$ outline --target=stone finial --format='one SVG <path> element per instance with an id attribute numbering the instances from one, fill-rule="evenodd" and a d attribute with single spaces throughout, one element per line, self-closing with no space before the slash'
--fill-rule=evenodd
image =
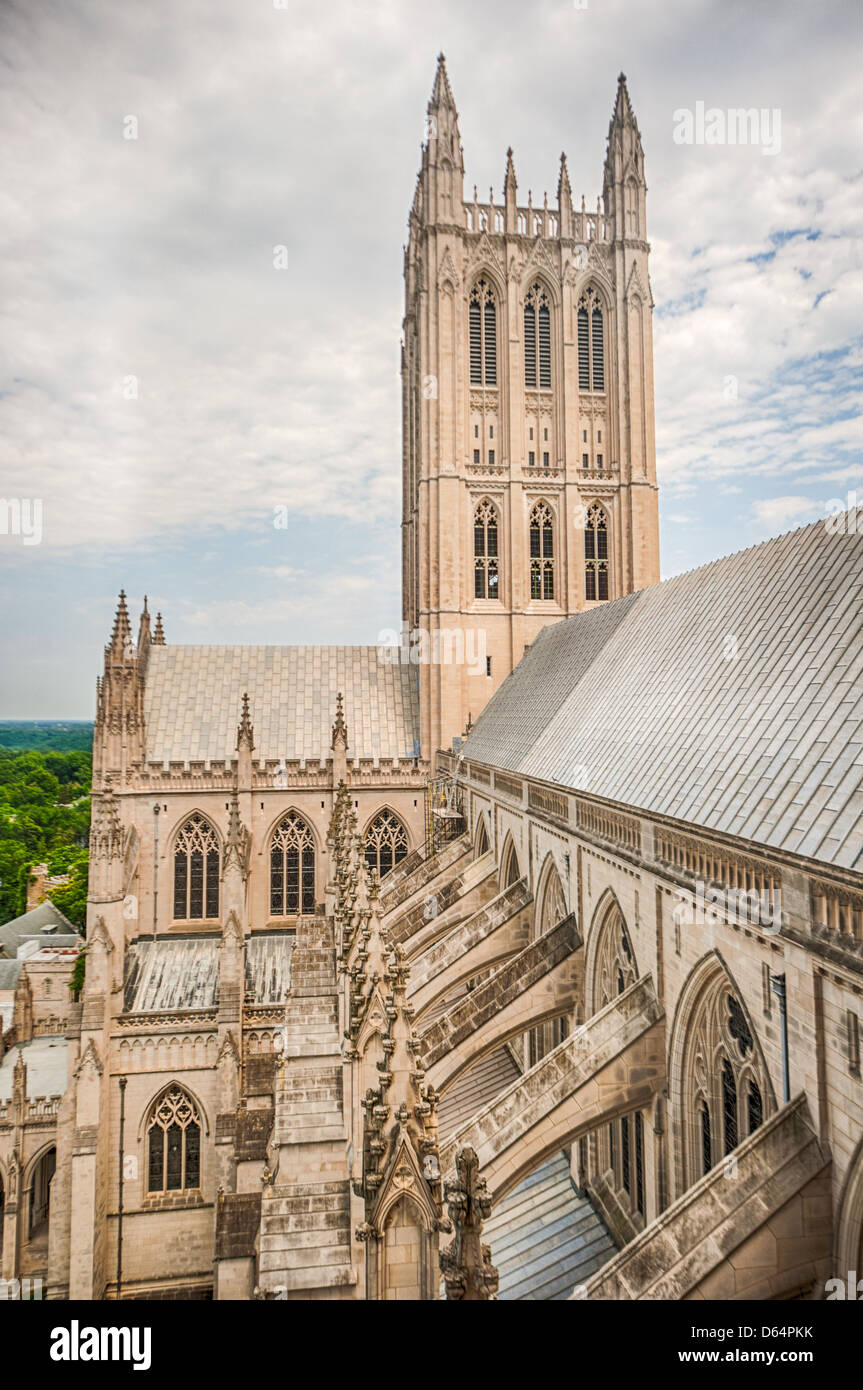
<path id="1" fill-rule="evenodd" d="M 248 692 L 244 692 L 242 699 L 241 719 L 238 726 L 237 737 L 237 748 L 252 751 L 254 747 L 254 737 L 250 714 L 250 709 Z"/>
<path id="2" fill-rule="evenodd" d="M 568 171 L 566 156 L 562 151 L 560 158 L 560 169 L 557 193 L 558 203 L 560 204 L 562 199 L 571 199 L 571 186 Z"/>
<path id="3" fill-rule="evenodd" d="M 457 1182 L 446 1184 L 444 1196 L 454 1229 L 454 1238 L 450 1245 L 440 1252 L 440 1264 L 444 1277 L 447 1299 L 461 1301 L 488 1301 L 496 1298 L 499 1282 L 498 1270 L 491 1262 L 491 1247 L 482 1243 L 481 1237 L 484 1221 L 490 1216 L 492 1204 L 485 1180 L 480 1177 L 478 1156 L 472 1148 L 467 1147 L 458 1151 L 456 1158 Z"/>
<path id="4" fill-rule="evenodd" d="M 332 736 L 331 745 L 334 750 L 338 746 L 346 749 L 348 745 L 348 731 L 344 716 L 343 696 L 340 691 L 337 695 L 336 714 L 335 721 L 332 727 Z"/>
<path id="5" fill-rule="evenodd" d="M 16 1102 L 22 1102 L 26 1097 L 27 1075 L 27 1067 L 24 1061 L 22 1049 L 19 1047 L 17 1056 L 13 1072 L 13 1096 Z"/>
<path id="6" fill-rule="evenodd" d="M 248 870 L 250 836 L 240 817 L 238 793 L 235 786 L 232 792 L 229 810 L 228 828 L 225 842 L 224 871 L 235 865 L 245 878 Z"/>
<path id="7" fill-rule="evenodd" d="M 125 591 L 121 589 L 113 625 L 108 651 L 114 660 L 121 660 L 130 659 L 133 655 L 130 620 L 126 603 Z"/>
<path id="8" fill-rule="evenodd" d="M 162 621 L 162 615 L 157 611 L 155 628 L 152 639 L 152 645 L 165 645 L 165 639 Z"/>

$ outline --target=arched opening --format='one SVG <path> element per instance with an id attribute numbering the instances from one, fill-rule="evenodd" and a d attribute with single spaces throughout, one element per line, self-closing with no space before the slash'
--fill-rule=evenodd
<path id="1" fill-rule="evenodd" d="M 597 503 L 588 508 L 585 526 L 585 596 L 588 601 L 606 601 L 609 597 L 609 534 L 608 519 L 604 509 Z"/>
<path id="2" fill-rule="evenodd" d="M 364 852 L 367 865 L 381 879 L 406 857 L 408 852 L 407 830 L 397 816 L 388 809 L 384 809 L 375 816 L 366 831 L 364 839 Z"/>
<path id="3" fill-rule="evenodd" d="M 28 1238 L 31 1260 L 44 1256 L 47 1261 L 50 1214 L 51 1182 L 56 1169 L 56 1148 L 53 1146 L 40 1156 L 33 1170 L 30 1186 L 30 1197 L 28 1227 Z"/>
<path id="4" fill-rule="evenodd" d="M 197 1191 L 201 1186 L 201 1118 L 196 1104 L 182 1087 L 173 1083 L 162 1092 L 151 1108 L 146 1127 L 147 1191 L 151 1196 L 172 1192 Z"/>
<path id="5" fill-rule="evenodd" d="M 593 930 L 589 944 L 589 954 L 592 967 L 589 972 L 590 991 L 589 998 L 591 1014 L 596 1013 L 625 991 L 639 977 L 635 955 L 623 915 L 616 899 L 611 898 L 601 910 L 599 927 Z"/>
<path id="6" fill-rule="evenodd" d="M 550 298 L 541 282 L 535 282 L 525 296 L 524 311 L 524 348 L 525 386 L 530 389 L 551 389 L 551 365 Z"/>
<path id="7" fill-rule="evenodd" d="M 407 1300 L 418 1301 L 423 1298 L 423 1273 L 425 1232 L 415 1203 L 403 1196 L 391 1208 L 386 1220 L 383 1239 L 383 1296 L 385 1300 Z"/>
<path id="8" fill-rule="evenodd" d="M 522 878 L 514 844 L 510 836 L 505 847 L 501 873 L 501 883 L 504 890 L 515 885 Z"/>
<path id="9" fill-rule="evenodd" d="M 554 521 L 552 510 L 546 502 L 540 501 L 531 509 L 529 523 L 530 596 L 532 600 L 553 600 L 555 596 Z"/>
<path id="10" fill-rule="evenodd" d="M 497 509 L 491 501 L 484 499 L 476 506 L 474 514 L 474 597 L 494 599 L 499 598 L 499 550 L 498 543 L 499 521 Z"/>
<path id="11" fill-rule="evenodd" d="M 475 857 L 479 858 L 488 852 L 490 847 L 488 834 L 486 826 L 486 819 L 484 813 L 480 813 L 478 818 L 475 845 Z"/>
<path id="12" fill-rule="evenodd" d="M 312 832 L 305 820 L 292 809 L 280 821 L 273 832 L 270 843 L 270 912 L 273 917 L 295 916 L 300 913 L 313 914 L 315 910 L 315 847 Z"/>
<path id="13" fill-rule="evenodd" d="M 737 988 L 720 959 L 715 955 L 696 968 L 678 1006 L 671 1053 L 671 1082 L 678 1139 L 678 1195 L 708 1173 L 736 1149 L 740 1142 L 758 1129 L 776 1105 L 759 1043 Z"/>
<path id="14" fill-rule="evenodd" d="M 174 848 L 174 879 L 173 916 L 175 921 L 219 919 L 220 853 L 219 840 L 213 825 L 201 813 L 195 812 L 185 822 L 176 836 Z"/>
<path id="15" fill-rule="evenodd" d="M 471 291 L 469 305 L 470 375 L 471 385 L 497 386 L 496 317 L 495 299 L 492 287 L 484 277 L 476 282 Z"/>
<path id="16" fill-rule="evenodd" d="M 588 287 L 580 298 L 577 317 L 578 337 L 579 390 L 583 392 L 601 392 L 605 391 L 604 370 L 604 322 L 601 298 L 593 287 Z"/>
<path id="17" fill-rule="evenodd" d="M 568 914 L 562 882 L 553 858 L 549 854 L 541 877 L 537 904 L 531 936 L 535 940 L 551 931 Z M 530 1030 L 527 1036 L 527 1051 L 526 1062 L 529 1067 L 534 1065 L 568 1036 L 570 1024 L 568 1017 L 562 1015 Z"/>

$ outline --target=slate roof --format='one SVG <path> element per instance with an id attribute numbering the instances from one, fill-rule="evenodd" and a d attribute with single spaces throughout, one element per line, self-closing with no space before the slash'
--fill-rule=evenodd
<path id="1" fill-rule="evenodd" d="M 71 936 L 74 944 L 80 939 L 73 925 L 59 909 L 49 899 L 32 910 L 0 926 L 0 957 L 15 958 L 19 947 L 29 938 L 41 936 L 45 927 L 55 928 L 55 933 L 46 934 L 42 944 L 60 945 L 62 937 Z"/>
<path id="2" fill-rule="evenodd" d="M 63 1095 L 67 1084 L 67 1058 L 68 1042 L 64 1036 L 41 1036 L 21 1045 L 23 1059 L 27 1067 L 26 1092 L 29 1098 Z M 0 1063 L 0 1101 L 9 1101 L 13 1092 L 14 1069 L 18 1058 L 18 1049 L 17 1045 L 8 1050 Z"/>
<path id="3" fill-rule="evenodd" d="M 214 937 L 194 938 L 166 938 L 155 941 L 141 941 L 131 944 L 126 953 L 124 997 L 124 1010 L 134 1013 L 215 1008 L 219 1000 L 219 939 Z M 290 984 L 290 969 L 294 938 L 292 932 L 249 937 L 246 949 L 246 993 L 249 1000 L 260 1005 L 284 1003 Z"/>
<path id="4" fill-rule="evenodd" d="M 848 868 L 863 868 L 863 509 L 857 512 L 858 534 L 830 533 L 818 522 L 545 628 L 483 712 L 463 749 L 466 757 L 656 813 Z"/>
<path id="5" fill-rule="evenodd" d="M 234 757 L 242 696 L 247 690 L 255 738 L 254 759 L 326 760 L 330 755 L 337 694 L 343 692 L 349 741 L 348 758 L 411 758 L 419 735 L 419 699 L 416 667 L 380 663 L 377 646 L 220 646 L 169 645 L 150 647 L 145 696 L 148 761 L 226 760 Z"/>
<path id="6" fill-rule="evenodd" d="M 0 958 L 0 991 L 15 990 L 23 967 L 23 961 L 17 960 L 8 960 Z"/>

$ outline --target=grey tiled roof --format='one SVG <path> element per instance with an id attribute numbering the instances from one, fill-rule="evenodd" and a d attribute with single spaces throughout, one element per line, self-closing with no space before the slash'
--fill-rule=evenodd
<path id="1" fill-rule="evenodd" d="M 380 664 L 376 646 L 215 646 L 169 645 L 150 648 L 145 700 L 148 760 L 153 761 L 221 760 L 234 757 L 243 692 L 248 692 L 255 739 L 254 759 L 325 759 L 331 755 L 331 734 L 338 692 L 343 692 L 349 741 L 348 758 L 411 758 L 419 731 L 419 700 L 415 666 Z"/>
<path id="2" fill-rule="evenodd" d="M 845 867 L 863 868 L 863 511 L 858 513 L 859 534 L 830 534 L 821 521 L 548 627 L 487 706 L 465 746 L 465 756 L 654 812 Z"/>
<path id="3" fill-rule="evenodd" d="M 23 961 L 0 959 L 0 991 L 15 990 L 23 965 Z"/>
<path id="4" fill-rule="evenodd" d="M 60 936 L 70 935 L 77 939 L 74 927 L 60 910 L 50 900 L 46 901 L 17 918 L 11 920 L 0 927 L 0 957 L 14 958 L 17 954 L 18 948 L 25 939 L 40 935 L 45 927 L 52 927 L 56 929 L 56 934 L 46 933 L 45 944 L 58 945 Z"/>
<path id="5" fill-rule="evenodd" d="M 67 1060 L 68 1042 L 64 1036 L 41 1036 L 21 1045 L 22 1056 L 27 1068 L 26 1091 L 28 1098 L 63 1095 L 67 1084 Z M 0 1101 L 8 1101 L 13 1094 L 14 1069 L 18 1059 L 18 1046 L 9 1049 L 0 1063 Z"/>

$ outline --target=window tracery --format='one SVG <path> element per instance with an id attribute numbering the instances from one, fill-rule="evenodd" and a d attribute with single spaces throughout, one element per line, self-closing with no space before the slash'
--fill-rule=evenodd
<path id="1" fill-rule="evenodd" d="M 148 1171 L 147 1190 L 151 1193 L 191 1190 L 200 1188 L 200 1152 L 201 1122 L 197 1107 L 185 1091 L 178 1087 L 170 1087 L 155 1103 L 147 1127 L 147 1161 Z"/>
<path id="2" fill-rule="evenodd" d="M 525 296 L 524 321 L 525 385 L 530 388 L 551 389 L 550 305 L 547 292 L 540 283 L 536 282 Z"/>
<path id="3" fill-rule="evenodd" d="M 588 508 L 585 529 L 585 596 L 588 601 L 599 600 L 607 600 L 609 596 L 608 550 L 608 527 L 606 514 L 601 506 L 595 504 Z"/>
<path id="4" fill-rule="evenodd" d="M 604 370 L 604 320 L 601 300 L 593 287 L 586 290 L 580 298 L 577 316 L 579 383 L 579 390 L 586 392 L 601 392 L 605 391 Z"/>
<path id="5" fill-rule="evenodd" d="M 496 305 L 491 287 L 485 279 L 479 279 L 470 293 L 469 308 L 470 374 L 471 385 L 497 386 L 496 358 Z"/>
<path id="6" fill-rule="evenodd" d="M 555 594 L 554 541 L 554 527 L 552 511 L 546 502 L 538 502 L 531 511 L 529 528 L 530 548 L 530 599 L 554 600 Z"/>
<path id="7" fill-rule="evenodd" d="M 195 812 L 184 824 L 175 841 L 174 858 L 174 899 L 173 914 L 175 920 L 217 919 L 219 915 L 219 893 L 220 855 L 219 842 L 213 827 L 203 815 Z"/>
<path id="8" fill-rule="evenodd" d="M 314 840 L 309 826 L 296 811 L 290 811 L 279 823 L 271 838 L 270 863 L 270 910 L 272 916 L 291 916 L 300 913 L 313 914 L 315 909 L 315 853 Z"/>
<path id="9" fill-rule="evenodd" d="M 406 829 L 395 815 L 387 809 L 376 816 L 367 830 L 365 838 L 365 858 L 368 865 L 380 879 L 407 856 L 408 850 Z"/>
<path id="10" fill-rule="evenodd" d="M 498 518 L 497 508 L 487 499 L 483 499 L 474 510 L 474 557 L 475 597 L 496 599 L 499 595 Z"/>
<path id="11" fill-rule="evenodd" d="M 718 970 L 693 1012 L 683 1064 L 683 1101 L 687 1135 L 685 1147 L 689 1184 L 706 1174 L 763 1123 L 769 1086 L 747 1016 L 724 971 Z"/>

